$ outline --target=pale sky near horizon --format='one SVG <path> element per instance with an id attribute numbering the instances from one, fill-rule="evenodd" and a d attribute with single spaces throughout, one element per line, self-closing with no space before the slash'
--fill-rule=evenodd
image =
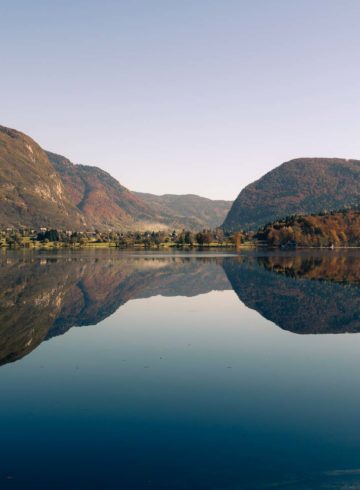
<path id="1" fill-rule="evenodd" d="M 43 148 L 65 155 L 76 163 L 94 164 L 108 171 L 124 185 L 133 190 L 156 193 L 194 193 L 213 198 L 234 199 L 243 187 L 282 162 L 301 156 L 328 156 L 360 159 L 359 115 L 360 111 L 360 0 L 96 0 L 16 0 L 0 1 L 1 86 L 1 113 L 0 124 L 16 128 L 32 136 Z"/>

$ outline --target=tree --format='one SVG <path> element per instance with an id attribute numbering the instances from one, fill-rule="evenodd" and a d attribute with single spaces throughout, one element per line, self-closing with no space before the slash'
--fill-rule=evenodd
<path id="1" fill-rule="evenodd" d="M 202 246 L 204 243 L 204 236 L 202 232 L 198 232 L 196 235 L 196 241 L 198 245 Z"/>

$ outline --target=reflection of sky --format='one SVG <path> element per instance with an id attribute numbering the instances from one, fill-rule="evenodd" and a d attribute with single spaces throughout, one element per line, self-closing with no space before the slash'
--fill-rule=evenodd
<path id="1" fill-rule="evenodd" d="M 282 330 L 242 304 L 233 291 L 210 293 L 190 298 L 178 297 L 165 298 L 160 296 L 130 301 L 97 326 L 74 328 L 64 335 L 43 343 L 26 358 L 0 368 L 0 388 L 3 395 L 0 406 L 0 428 L 2 439 L 0 471 L 10 470 L 21 479 L 22 470 L 13 465 L 14 459 L 23 465 L 30 464 L 29 476 L 39 464 L 46 464 L 43 477 L 61 461 L 67 466 L 62 477 L 74 478 L 83 472 L 81 465 L 90 461 L 95 482 L 106 466 L 106 480 L 112 489 L 115 468 L 120 468 L 123 479 L 135 478 L 135 474 L 150 472 L 155 480 L 165 481 L 178 470 L 176 478 L 194 482 L 212 477 L 212 481 L 227 479 L 234 483 L 256 478 L 260 481 L 284 476 L 284 464 L 290 472 L 301 472 L 305 464 L 311 471 L 360 466 L 360 431 L 358 423 L 359 409 L 360 335 L 296 335 Z M 186 469 L 175 467 L 181 458 Z"/>

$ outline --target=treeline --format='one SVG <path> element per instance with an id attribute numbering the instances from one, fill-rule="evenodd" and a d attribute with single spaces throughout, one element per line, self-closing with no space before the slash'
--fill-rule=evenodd
<path id="1" fill-rule="evenodd" d="M 19 248 L 66 247 L 105 246 L 123 248 L 141 247 L 146 248 L 172 247 L 183 248 L 210 247 L 233 247 L 237 248 L 263 246 L 288 248 L 305 247 L 360 247 L 360 209 L 345 209 L 344 210 L 308 215 L 293 215 L 266 225 L 256 232 L 248 232 L 240 231 L 233 234 L 226 234 L 222 228 L 194 232 L 187 230 L 175 231 L 148 231 L 140 232 L 128 231 L 124 232 L 110 231 L 106 232 L 97 230 L 85 232 L 50 229 L 43 229 L 39 231 L 25 228 L 0 230 L 0 247 Z"/>
<path id="2" fill-rule="evenodd" d="M 111 246 L 121 248 L 141 247 L 148 248 L 156 248 L 162 246 L 176 247 L 180 248 L 195 247 L 218 247 L 234 246 L 235 240 L 233 236 L 225 235 L 222 229 L 209 230 L 205 229 L 198 232 L 194 232 L 187 230 L 167 232 L 169 231 L 121 232 L 112 231 L 106 232 L 97 230 L 85 232 L 60 230 L 56 229 L 41 229 L 40 231 L 24 228 L 19 229 L 7 229 L 0 232 L 0 246 L 14 248 L 59 247 L 98 246 Z"/>
<path id="3" fill-rule="evenodd" d="M 254 240 L 260 243 L 276 247 L 280 246 L 285 247 L 341 247 L 360 246 L 360 210 L 343 210 L 302 216 L 298 215 L 290 216 L 266 225 L 254 235 Z"/>

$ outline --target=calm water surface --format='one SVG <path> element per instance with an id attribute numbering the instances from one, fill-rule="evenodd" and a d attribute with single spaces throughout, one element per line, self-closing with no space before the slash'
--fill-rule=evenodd
<path id="1" fill-rule="evenodd" d="M 360 256 L 359 252 L 211 254 L 207 253 L 134 254 L 116 251 L 31 253 L 6 252 L 0 255 L 0 489 L 53 489 L 100 490 L 125 489 L 194 490 L 360 488 L 360 334 Z"/>

